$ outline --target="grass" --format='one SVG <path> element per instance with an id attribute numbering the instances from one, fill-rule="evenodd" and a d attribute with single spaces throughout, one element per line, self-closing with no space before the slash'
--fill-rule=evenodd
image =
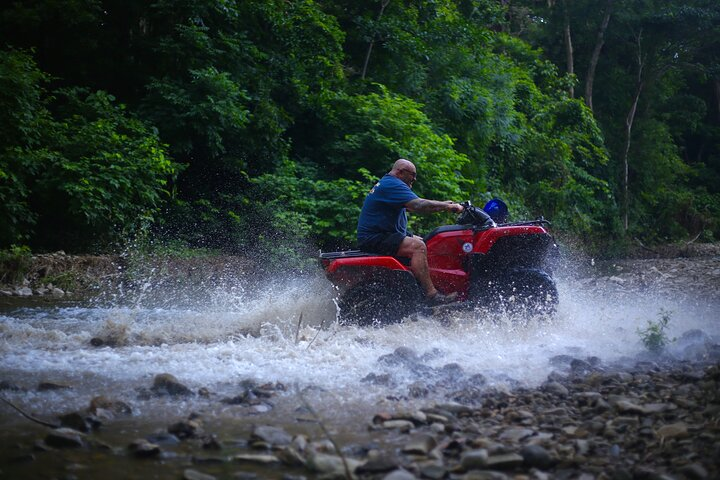
<path id="1" fill-rule="evenodd" d="M 648 351 L 654 354 L 659 354 L 663 352 L 668 344 L 675 340 L 669 338 L 666 332 L 670 324 L 672 312 L 662 309 L 659 313 L 659 321 L 654 321 L 648 320 L 648 327 L 644 329 L 637 328 L 637 332 L 643 344 Z"/>

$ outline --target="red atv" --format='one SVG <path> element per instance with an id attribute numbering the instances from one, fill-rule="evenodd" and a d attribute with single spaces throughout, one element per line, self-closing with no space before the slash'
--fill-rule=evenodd
<path id="1" fill-rule="evenodd" d="M 483 210 L 465 201 L 463 212 L 457 217 L 457 224 L 437 227 L 424 238 L 427 248 L 431 279 L 438 290 L 445 294 L 457 293 L 456 307 L 501 306 L 515 312 L 554 313 L 558 300 L 558 292 L 547 263 L 557 246 L 546 228 L 550 224 L 541 217 L 534 221 L 498 224 Z M 409 268 L 409 258 L 377 255 L 355 250 L 321 253 L 320 260 L 328 278 L 339 290 L 339 320 L 343 323 L 354 323 L 364 326 L 394 323 L 424 307 L 422 290 Z"/>

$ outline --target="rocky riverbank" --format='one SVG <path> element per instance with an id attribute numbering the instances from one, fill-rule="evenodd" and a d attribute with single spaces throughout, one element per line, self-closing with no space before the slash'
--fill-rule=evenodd
<path id="1" fill-rule="evenodd" d="M 1 425 L 0 478 L 105 479 L 281 479 L 350 478 L 388 480 L 414 479 L 557 479 L 700 480 L 720 478 L 720 341 L 712 319 L 701 328 L 684 327 L 663 351 L 662 341 L 647 344 L 657 349 L 610 360 L 574 353 L 541 356 L 539 362 L 548 367 L 531 389 L 522 382 L 489 370 L 471 374 L 465 371 L 475 364 L 439 363 L 434 352 L 394 347 L 371 357 L 372 373 L 356 376 L 361 385 L 384 392 L 382 401 L 342 403 L 342 411 L 332 410 L 337 392 L 314 386 L 310 373 L 303 391 L 279 382 L 282 372 L 263 381 L 238 378 L 229 386 L 203 387 L 155 370 L 149 378 L 133 372 L 135 380 L 119 389 L 112 377 L 83 370 L 74 380 L 91 385 L 89 396 L 68 378 L 53 378 L 52 362 L 61 350 L 58 339 L 75 334 L 71 328 L 51 333 L 41 373 L 9 370 L 13 380 L 0 377 L 0 395 L 22 410 L 0 403 Z M 712 315 L 712 305 L 720 305 L 720 256 L 714 250 L 701 255 L 586 263 L 572 277 L 587 293 L 627 299 L 627 305 L 642 298 L 681 297 L 702 303 Z M 149 278 L 173 289 L 179 285 L 234 281 L 243 264 L 202 271 L 199 260 L 189 260 L 184 264 L 130 263 L 95 261 L 100 285 L 144 285 Z M 154 341 L 132 347 L 90 335 L 91 328 L 72 358 L 79 363 L 116 355 L 126 361 L 149 354 Z M 212 355 L 226 361 L 260 361 L 278 352 L 288 338 L 293 346 L 285 354 L 296 360 L 314 343 L 299 348 L 298 330 L 262 345 L 270 351 L 249 358 L 215 349 Z M 44 319 L 30 326 L 17 321 L 12 330 L 0 330 L 5 340 L 26 335 L 44 336 Z M 373 341 L 357 332 L 343 338 L 342 347 Z M 64 255 L 58 254 L 49 273 L 27 276 L 30 282 L 56 274 Z M 169 355 L 185 346 L 172 342 L 155 354 Z M 320 331 L 328 351 L 334 332 Z M 137 328 L 154 328 L 157 318 Z M 452 325 L 438 334 L 455 335 Z M 318 361 L 334 361 L 330 352 Z M 418 323 L 398 326 L 410 331 Z M 197 322 L 207 324 L 209 313 Z"/>
<path id="2" fill-rule="evenodd" d="M 632 365 L 602 365 L 599 359 L 559 356 L 550 360 L 557 368 L 539 388 L 488 388 L 481 375 L 453 383 L 459 389 L 446 395 L 447 401 L 412 409 L 404 398 L 394 398 L 387 408 L 366 416 L 357 413 L 351 425 L 321 417 L 304 398 L 313 392 L 291 393 L 283 384 L 242 383 L 238 395 L 214 401 L 246 408 L 246 417 L 219 420 L 208 414 L 189 412 L 187 418 L 174 420 L 159 429 L 130 428 L 122 420 L 133 413 L 134 405 L 101 397 L 94 397 L 87 409 L 62 415 L 44 431 L 14 436 L 11 448 L 3 450 L 1 478 L 181 478 L 189 480 L 248 479 L 354 478 L 391 480 L 420 479 L 537 479 L 613 479 L 702 480 L 720 477 L 720 347 L 697 332 L 688 334 L 702 340 L 693 343 L 697 361 L 683 361 L 663 356 L 634 360 Z M 162 397 L 178 403 L 194 395 L 213 397 L 207 389 L 193 392 L 171 375 L 161 374 L 138 398 Z M 424 368 L 421 359 L 409 349 L 401 349 L 377 361 L 404 362 L 408 368 Z M 447 365 L 434 388 L 463 373 Z M 267 414 L 274 404 L 283 404 L 287 415 Z M 37 388 L 46 391 L 71 387 L 47 382 Z M 20 387 L 3 382 L 4 394 Z M 111 469 L 118 464 L 125 465 L 120 476 Z"/>
<path id="3" fill-rule="evenodd" d="M 251 260 L 243 257 L 219 255 L 199 255 L 191 257 L 181 257 L 169 255 L 153 255 L 137 253 L 118 255 L 69 255 L 62 251 L 52 253 L 28 255 L 0 267 L 0 297 L 35 298 L 85 298 L 91 296 L 110 296 L 121 290 L 129 294 L 149 282 L 168 290 L 175 288 L 194 288 L 201 289 L 208 285 L 231 285 L 249 272 L 258 273 Z"/>

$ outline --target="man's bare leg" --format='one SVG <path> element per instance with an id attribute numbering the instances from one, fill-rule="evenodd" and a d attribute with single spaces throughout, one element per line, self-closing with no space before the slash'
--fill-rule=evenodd
<path id="1" fill-rule="evenodd" d="M 433 298 L 438 292 L 432 282 L 429 272 L 429 268 L 427 260 L 427 249 L 423 240 L 418 236 L 404 238 L 397 252 L 397 256 L 410 257 L 410 269 L 420 284 L 424 291 L 427 298 Z"/>

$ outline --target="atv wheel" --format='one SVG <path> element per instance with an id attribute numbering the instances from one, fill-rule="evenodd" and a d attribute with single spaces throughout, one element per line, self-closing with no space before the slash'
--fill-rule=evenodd
<path id="1" fill-rule="evenodd" d="M 558 292 L 554 281 L 546 272 L 535 269 L 524 269 L 510 272 L 497 282 L 493 289 L 493 299 L 499 301 L 509 312 L 528 314 L 555 314 L 558 302 Z"/>
<path id="2" fill-rule="evenodd" d="M 356 324 L 360 326 L 379 326 L 397 323 L 413 312 L 418 299 L 416 294 L 410 293 L 399 294 L 385 285 L 377 283 L 370 283 L 354 287 L 341 296 L 338 303 L 339 309 L 339 320 L 341 324 Z"/>

